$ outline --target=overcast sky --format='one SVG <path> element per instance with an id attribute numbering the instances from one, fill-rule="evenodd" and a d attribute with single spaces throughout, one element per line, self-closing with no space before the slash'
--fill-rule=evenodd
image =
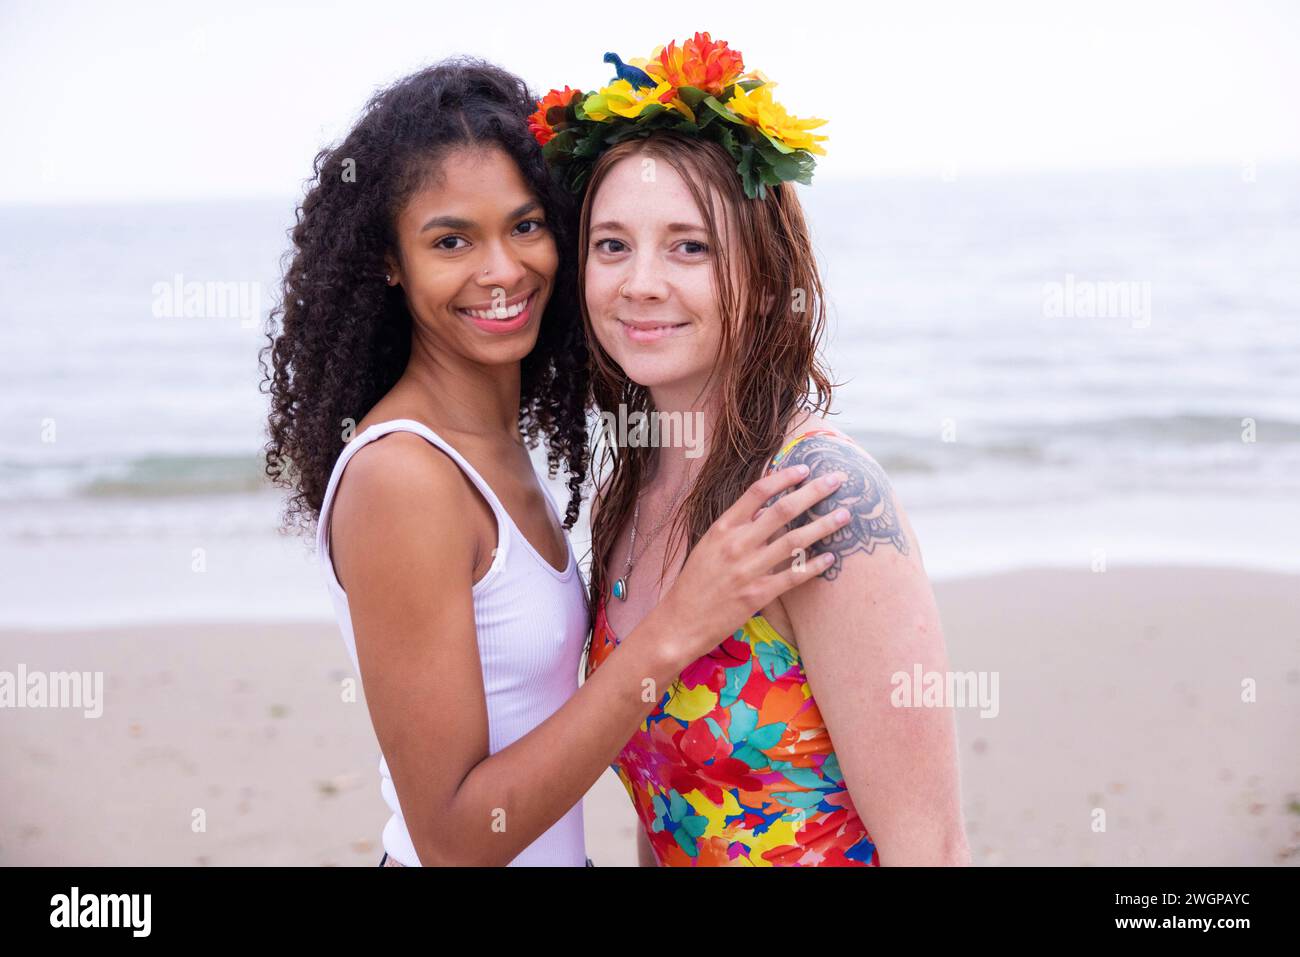
<path id="1" fill-rule="evenodd" d="M 746 63 L 780 84 L 777 95 L 792 113 L 828 118 L 829 156 L 819 163 L 819 177 L 1096 167 L 1299 162 L 1300 4 L 1293 2 L 947 2 L 869 3 L 737 0 L 705 4 L 438 2 L 356 2 L 336 4 L 198 3 L 68 4 L 3 0 L 0 4 L 0 164 L 0 202 L 52 202 L 299 195 L 316 149 L 341 137 L 373 88 L 451 53 L 477 53 L 515 71 L 541 92 L 553 86 L 597 87 L 612 76 L 603 52 L 647 57 L 655 45 L 705 29 L 743 52 Z"/>

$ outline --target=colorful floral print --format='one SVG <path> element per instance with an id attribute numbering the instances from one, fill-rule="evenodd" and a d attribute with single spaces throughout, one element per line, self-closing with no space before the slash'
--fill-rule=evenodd
<path id="1" fill-rule="evenodd" d="M 798 650 L 778 633 L 762 615 L 756 615 L 712 651 L 685 668 L 611 765 L 627 790 L 661 866 L 879 866 L 879 856 L 847 790 L 827 729 L 811 692 Z M 604 599 L 598 604 L 587 674 L 593 673 L 620 641 L 606 620 Z M 777 465 L 800 439 L 820 432 L 807 432 L 788 443 L 771 462 Z"/>

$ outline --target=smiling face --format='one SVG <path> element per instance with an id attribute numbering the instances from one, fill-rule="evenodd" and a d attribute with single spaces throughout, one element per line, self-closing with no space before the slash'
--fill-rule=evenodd
<path id="1" fill-rule="evenodd" d="M 716 248 L 690 188 L 670 162 L 633 153 L 612 164 L 591 200 L 583 292 L 592 330 L 600 345 L 634 383 L 673 394 L 680 401 L 691 402 L 700 394 L 716 363 L 722 343 L 723 318 L 715 272 Z M 714 217 L 725 243 L 730 230 L 720 202 L 714 202 Z"/>
<path id="2" fill-rule="evenodd" d="M 399 251 L 387 261 L 392 283 L 401 285 L 419 337 L 426 336 L 438 353 L 458 355 L 481 364 L 519 362 L 533 349 L 540 327 L 540 319 L 552 290 L 558 263 L 558 252 L 541 203 L 526 185 L 515 163 L 501 149 L 483 150 L 454 149 L 440 162 L 438 172 L 410 197 L 394 223 Z"/>

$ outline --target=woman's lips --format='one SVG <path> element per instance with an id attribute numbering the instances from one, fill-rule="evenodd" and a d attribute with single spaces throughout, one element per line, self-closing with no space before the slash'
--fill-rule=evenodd
<path id="1" fill-rule="evenodd" d="M 492 310 L 478 310 L 474 311 L 458 308 L 456 312 L 484 331 L 495 334 L 507 334 L 523 328 L 530 320 L 536 296 L 536 289 L 526 299 L 522 308 L 517 315 L 500 318 L 487 318 L 475 312 L 483 312 Z M 507 311 L 514 311 L 515 305 L 505 307 Z"/>
<path id="2" fill-rule="evenodd" d="M 689 323 L 674 324 L 666 323 L 662 324 L 634 326 L 620 319 L 618 323 L 630 340 L 634 342 L 643 343 L 653 342 L 668 338 L 679 336 L 689 327 Z"/>

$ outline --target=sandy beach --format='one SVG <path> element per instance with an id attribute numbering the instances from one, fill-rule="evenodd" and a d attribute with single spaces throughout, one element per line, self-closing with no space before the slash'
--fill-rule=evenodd
<path id="1" fill-rule="evenodd" d="M 953 670 L 998 673 L 998 714 L 983 718 L 976 706 L 957 711 L 964 808 L 976 865 L 1297 865 L 1300 847 L 1300 577 L 1262 572 L 1201 568 L 1111 568 L 1104 573 L 1039 569 L 941 582 L 936 587 Z M 364 700 L 343 700 L 351 668 L 333 623 L 292 624 L 191 624 L 97 630 L 0 632 L 0 671 L 103 671 L 103 714 L 94 719 L 73 708 L 0 708 L 0 865 L 376 865 L 386 810 L 379 795 L 376 746 Z M 584 799 L 588 853 L 597 866 L 635 865 L 634 816 L 619 779 L 607 771 Z M 1105 812 L 1105 831 L 1093 830 L 1098 808 Z"/>

